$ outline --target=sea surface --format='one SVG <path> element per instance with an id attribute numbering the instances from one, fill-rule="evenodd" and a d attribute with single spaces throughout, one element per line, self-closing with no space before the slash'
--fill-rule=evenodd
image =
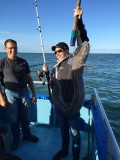
<path id="1" fill-rule="evenodd" d="M 88 67 L 85 67 L 84 75 L 84 79 L 86 88 L 86 93 L 88 93 L 87 88 L 96 88 L 100 97 L 105 110 L 108 118 L 111 125 L 116 138 L 119 146 L 120 148 L 120 54 L 89 54 L 89 56 L 86 62 L 87 66 Z M 18 53 L 18 56 L 25 58 L 28 62 L 30 66 L 33 79 L 34 81 L 39 80 L 36 73 L 37 71 L 42 69 L 43 60 L 43 56 L 42 53 Z M 49 67 L 50 72 L 51 71 L 53 66 L 56 62 L 56 59 L 54 54 L 50 53 L 46 53 L 45 56 L 46 58 L 46 62 Z M 48 93 L 46 85 L 37 84 L 36 87 L 36 92 L 41 93 Z M 6 53 L 0 53 L 0 59 L 6 56 Z"/>

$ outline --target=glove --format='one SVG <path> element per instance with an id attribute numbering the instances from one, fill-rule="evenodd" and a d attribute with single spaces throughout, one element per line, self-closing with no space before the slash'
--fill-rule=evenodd
<path id="1" fill-rule="evenodd" d="M 43 64 L 42 69 L 44 72 L 48 72 L 48 66 L 45 64 Z"/>

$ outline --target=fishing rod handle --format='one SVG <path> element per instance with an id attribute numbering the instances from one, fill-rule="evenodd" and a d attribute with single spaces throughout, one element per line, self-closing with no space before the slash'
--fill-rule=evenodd
<path id="1" fill-rule="evenodd" d="M 71 35 L 70 46 L 75 46 L 76 38 L 76 32 L 77 28 L 78 16 L 77 16 L 75 17 L 74 18 L 74 22 L 73 23 Z M 81 0 L 77 0 L 76 5 L 76 7 L 80 6 L 81 2 Z"/>
<path id="2" fill-rule="evenodd" d="M 76 4 L 76 8 L 78 6 L 80 6 L 81 2 L 81 0 L 77 0 Z"/>

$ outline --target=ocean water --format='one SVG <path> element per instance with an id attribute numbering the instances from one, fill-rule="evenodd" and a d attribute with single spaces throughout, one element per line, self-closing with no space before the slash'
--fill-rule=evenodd
<path id="1" fill-rule="evenodd" d="M 86 62 L 89 66 L 85 67 L 84 76 L 85 86 L 91 88 L 96 88 L 100 97 L 105 110 L 108 118 L 111 125 L 116 138 L 119 146 L 120 146 L 120 54 L 90 54 Z M 30 66 L 33 79 L 34 80 L 39 80 L 36 73 L 37 71 L 42 69 L 43 59 L 43 55 L 38 53 L 19 53 L 18 56 L 25 58 L 28 62 Z M 46 62 L 49 66 L 49 70 L 51 71 L 53 66 L 56 62 L 56 59 L 54 54 L 50 53 L 45 53 L 46 58 Z M 47 88 L 48 87 L 40 84 L 36 84 L 36 92 L 41 93 L 48 93 Z M 0 59 L 6 56 L 6 53 L 0 53 Z M 87 92 L 87 87 L 86 89 L 86 94 Z"/>

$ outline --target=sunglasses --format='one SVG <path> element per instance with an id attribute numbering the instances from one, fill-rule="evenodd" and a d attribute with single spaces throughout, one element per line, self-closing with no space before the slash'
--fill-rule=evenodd
<path id="1" fill-rule="evenodd" d="M 63 52 L 64 51 L 60 49 L 60 50 L 55 51 L 55 54 Z"/>
<path id="2" fill-rule="evenodd" d="M 7 49 L 12 50 L 12 49 L 17 50 L 17 47 L 6 47 Z"/>

